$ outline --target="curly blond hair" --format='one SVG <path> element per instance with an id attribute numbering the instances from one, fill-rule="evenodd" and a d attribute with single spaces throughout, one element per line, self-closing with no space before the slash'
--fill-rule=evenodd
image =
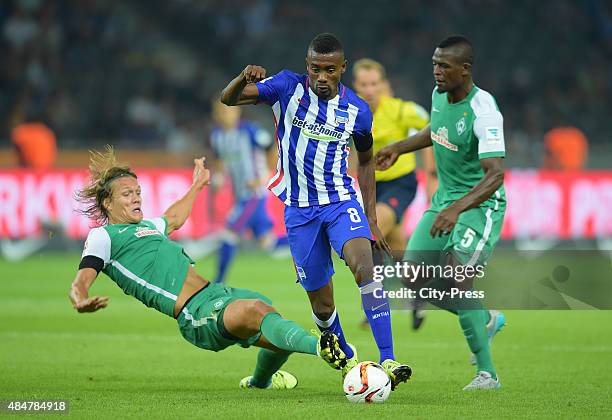
<path id="1" fill-rule="evenodd" d="M 113 147 L 107 144 L 104 152 L 90 150 L 90 159 L 89 168 L 90 176 L 89 183 L 76 193 L 76 200 L 85 205 L 84 209 L 77 211 L 101 225 L 108 223 L 108 214 L 107 210 L 104 206 L 104 201 L 112 195 L 111 185 L 114 180 L 126 176 L 130 176 L 137 179 L 137 175 L 126 165 L 118 162 Z"/>

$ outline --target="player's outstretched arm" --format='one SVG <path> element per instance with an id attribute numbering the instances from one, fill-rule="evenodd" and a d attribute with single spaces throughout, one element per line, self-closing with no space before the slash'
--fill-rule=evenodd
<path id="1" fill-rule="evenodd" d="M 432 144 L 430 129 L 430 125 L 429 124 L 418 132 L 411 136 L 403 140 L 394 143 L 379 150 L 375 157 L 377 170 L 385 170 L 392 166 L 396 161 L 398 157 L 402 154 L 414 152 L 433 145 Z"/>
<path id="2" fill-rule="evenodd" d="M 260 66 L 254 65 L 247 65 L 244 70 L 225 87 L 222 91 L 220 100 L 224 104 L 229 106 L 255 104 L 257 103 L 259 95 L 259 91 L 255 83 L 266 78 L 266 69 Z"/>
<path id="3" fill-rule="evenodd" d="M 185 195 L 180 199 L 175 202 L 165 211 L 164 216 L 167 222 L 167 233 L 168 235 L 182 226 L 190 215 L 194 203 L 198 195 L 206 185 L 210 184 L 210 172 L 205 166 L 205 157 L 198 159 L 194 159 L 193 183 Z"/>
<path id="4" fill-rule="evenodd" d="M 432 237 L 439 235 L 450 233 L 458 220 L 459 214 L 467 210 L 477 207 L 491 197 L 499 187 L 503 184 L 504 178 L 504 169 L 503 158 L 499 157 L 493 157 L 479 160 L 484 171 L 484 176 L 479 183 L 472 188 L 467 194 L 446 208 L 439 212 L 431 228 L 430 233 Z"/>
<path id="5" fill-rule="evenodd" d="M 81 268 L 77 273 L 76 277 L 72 284 L 69 294 L 70 299 L 74 308 L 80 313 L 93 312 L 106 307 L 108 303 L 108 297 L 98 296 L 89 297 L 88 291 L 97 277 L 98 273 L 95 268 Z"/>
<path id="6" fill-rule="evenodd" d="M 376 240 L 376 248 L 385 251 L 391 255 L 391 250 L 377 224 L 376 207 L 376 188 L 374 172 L 375 170 L 375 163 L 373 153 L 371 134 L 370 135 L 369 148 L 364 150 L 366 142 L 356 140 L 355 145 L 358 152 L 358 159 L 359 165 L 357 171 L 359 184 L 362 196 L 364 206 L 364 210 L 368 219 L 370 229 Z"/>

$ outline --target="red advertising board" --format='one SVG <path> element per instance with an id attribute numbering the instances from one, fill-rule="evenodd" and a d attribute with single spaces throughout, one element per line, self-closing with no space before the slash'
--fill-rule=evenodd
<path id="1" fill-rule="evenodd" d="M 564 239 L 606 237 L 612 236 L 612 171 L 594 171 L 575 173 L 564 173 L 539 171 L 511 170 L 506 173 L 505 185 L 508 202 L 502 237 L 507 239 L 545 236 Z M 79 205 L 74 199 L 75 191 L 83 185 L 87 175 L 86 171 L 70 170 L 57 170 L 41 172 L 17 169 L 0 171 L 0 237 L 20 238 L 41 234 L 41 222 L 61 224 L 66 235 L 73 238 L 84 238 L 93 224 L 78 213 Z M 143 169 L 137 171 L 143 194 L 143 211 L 146 217 L 152 217 L 162 214 L 167 207 L 187 190 L 191 182 L 191 170 L 186 169 L 168 170 Z M 207 189 L 199 196 L 191 216 L 181 230 L 176 233 L 176 238 L 199 238 L 220 228 L 232 207 L 232 195 L 230 186 L 226 185 L 214 194 Z M 423 189 L 419 188 L 417 196 L 405 219 L 406 232 L 411 232 L 427 205 Z M 284 229 L 282 219 L 283 204 L 270 194 L 267 205 L 275 223 L 275 229 L 280 232 Z"/>

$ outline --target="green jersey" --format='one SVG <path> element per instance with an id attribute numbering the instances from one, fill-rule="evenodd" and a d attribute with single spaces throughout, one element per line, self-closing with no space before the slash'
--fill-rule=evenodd
<path id="1" fill-rule="evenodd" d="M 189 264 L 194 263 L 184 252 L 181 246 L 167 237 L 167 221 L 162 217 L 153 219 L 143 219 L 140 223 L 128 224 L 111 224 L 95 228 L 90 231 L 83 252 L 83 256 L 94 256 L 103 260 L 104 266 L 102 270 L 109 277 L 127 294 L 133 296 L 146 305 L 172 317 L 177 297 L 185 280 Z"/>
<path id="2" fill-rule="evenodd" d="M 456 103 L 449 104 L 446 93 L 439 93 L 435 87 L 432 96 L 432 102 L 430 126 L 439 183 L 438 189 L 432 200 L 432 209 L 441 210 L 465 195 L 482 180 L 484 173 L 480 163 L 480 159 L 505 156 L 503 125 L 503 118 L 492 95 L 474 85 L 469 94 L 462 100 Z M 488 200 L 482 203 L 480 207 L 505 207 L 505 194 L 503 184 Z"/>

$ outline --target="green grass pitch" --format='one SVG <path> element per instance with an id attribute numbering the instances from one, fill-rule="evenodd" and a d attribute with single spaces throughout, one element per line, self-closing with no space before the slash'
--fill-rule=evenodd
<path id="1" fill-rule="evenodd" d="M 235 347 L 219 353 L 208 352 L 190 345 L 179 335 L 175 322 L 123 294 L 104 274 L 97 278 L 92 293 L 111 296 L 108 308 L 94 314 L 76 314 L 66 297 L 79 259 L 78 255 L 37 256 L 20 263 L 0 262 L 0 400 L 68 399 L 71 416 L 89 418 L 327 418 L 339 416 L 358 418 L 428 418 L 507 417 L 538 418 L 612 417 L 612 311 L 506 311 L 508 326 L 497 336 L 492 350 L 503 388 L 495 392 L 461 392 L 475 372 L 468 362 L 469 352 L 455 316 L 441 311 L 429 311 L 422 331 L 411 332 L 409 313 L 395 310 L 393 317 L 396 357 L 414 367 L 414 379 L 400 387 L 384 405 L 354 405 L 347 402 L 341 389 L 340 376 L 314 357 L 294 354 L 284 368 L 299 377 L 298 389 L 287 391 L 239 390 L 238 381 L 252 372 L 257 350 Z M 309 329 L 313 327 L 307 298 L 300 286 L 295 284 L 292 264 L 287 260 L 272 260 L 263 254 L 239 254 L 229 276 L 232 285 L 257 290 L 273 299 L 275 307 L 284 315 Z M 357 328 L 361 317 L 358 292 L 347 268 L 336 260 L 335 294 L 346 337 L 358 347 L 361 360 L 378 358 L 371 333 Z M 214 271 L 214 258 L 199 262 L 197 270 L 209 278 Z"/>

